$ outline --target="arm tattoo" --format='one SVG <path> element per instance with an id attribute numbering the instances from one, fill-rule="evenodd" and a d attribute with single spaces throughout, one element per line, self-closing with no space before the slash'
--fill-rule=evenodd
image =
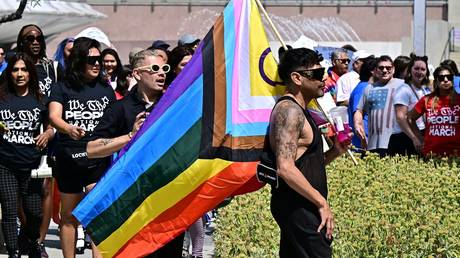
<path id="1" fill-rule="evenodd" d="M 271 137 L 274 141 L 274 150 L 277 157 L 285 159 L 295 159 L 297 151 L 299 137 L 305 122 L 305 116 L 299 106 L 289 101 L 286 101 L 278 104 L 273 113 L 271 122 L 272 130 L 270 131 Z"/>
<path id="2" fill-rule="evenodd" d="M 112 142 L 114 141 L 111 139 L 101 139 L 100 141 L 103 146 L 105 146 L 111 143 Z"/>

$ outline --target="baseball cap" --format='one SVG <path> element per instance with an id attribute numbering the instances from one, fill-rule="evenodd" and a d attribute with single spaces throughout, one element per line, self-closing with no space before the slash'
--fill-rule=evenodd
<path id="1" fill-rule="evenodd" d="M 162 40 L 155 40 L 152 44 L 150 48 L 151 49 L 161 49 L 166 51 L 171 46 L 164 41 Z"/>
<path id="2" fill-rule="evenodd" d="M 367 52 L 368 51 L 363 50 L 359 50 L 355 52 L 354 52 L 352 56 L 352 61 L 354 62 L 358 60 L 359 59 L 366 58 L 372 55 Z"/>
<path id="3" fill-rule="evenodd" d="M 190 44 L 197 43 L 200 39 L 193 35 L 189 34 L 185 34 L 181 36 L 178 41 L 178 46 L 181 46 Z"/>

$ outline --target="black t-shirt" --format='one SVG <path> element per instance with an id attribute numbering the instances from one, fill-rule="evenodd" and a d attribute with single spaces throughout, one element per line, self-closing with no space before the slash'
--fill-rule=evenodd
<path id="1" fill-rule="evenodd" d="M 36 65 L 37 74 L 39 83 L 39 87 L 42 93 L 48 96 L 50 95 L 50 92 L 52 87 L 56 82 L 60 80 L 60 74 L 62 74 L 62 71 L 59 65 L 57 68 L 56 67 L 58 75 L 55 74 L 54 62 L 52 60 L 44 59 L 37 64 Z"/>
<path id="2" fill-rule="evenodd" d="M 114 92 L 111 87 L 106 85 L 105 83 L 95 82 L 84 84 L 82 88 L 78 89 L 70 87 L 69 82 L 59 82 L 53 86 L 50 97 L 50 102 L 58 102 L 63 106 L 62 119 L 69 124 L 83 128 L 87 134 L 78 141 L 83 142 L 88 142 L 92 133 L 98 124 L 106 108 L 115 101 L 115 97 Z M 62 143 L 75 142 L 68 134 L 59 133 L 59 142 Z"/>
<path id="3" fill-rule="evenodd" d="M 127 96 L 121 100 L 117 101 L 106 109 L 102 118 L 93 133 L 92 139 L 107 138 L 115 138 L 129 133 L 132 129 L 137 115 L 141 112 L 150 110 L 154 107 L 139 98 L 137 90 L 137 86 L 134 86 Z M 101 169 L 106 170 L 110 165 L 112 159 L 106 158 L 104 164 L 101 165 Z"/>
<path id="4" fill-rule="evenodd" d="M 127 134 L 131 131 L 135 121 L 136 117 L 139 113 L 148 110 L 148 104 L 140 99 L 137 92 L 137 87 L 134 87 L 126 97 L 121 100 L 116 102 L 108 107 L 104 112 L 104 114 L 96 128 L 93 133 L 94 139 L 103 138 L 114 138 L 122 135 Z"/>
<path id="5" fill-rule="evenodd" d="M 36 148 L 36 144 L 34 138 L 40 134 L 40 128 L 43 123 L 47 122 L 48 116 L 48 110 L 46 105 L 47 101 L 45 95 L 40 101 L 34 96 L 30 94 L 23 96 L 17 96 L 14 94 L 7 94 L 4 100 L 0 100 L 0 120 L 3 121 L 10 131 L 6 133 L 1 137 L 0 146 L 0 163 L 5 166 L 15 169 L 30 169 L 38 167 L 42 153 Z"/>

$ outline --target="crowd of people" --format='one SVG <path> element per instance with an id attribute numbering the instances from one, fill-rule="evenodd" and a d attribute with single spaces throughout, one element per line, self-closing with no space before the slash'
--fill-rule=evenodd
<path id="1" fill-rule="evenodd" d="M 460 78 L 456 64 L 451 60 L 445 60 L 435 69 L 432 78 L 430 74 L 428 57 L 412 54 L 408 56 L 397 56 L 393 62 L 391 57 L 383 55 L 378 58 L 362 50 L 357 50 L 351 47 L 337 50 L 331 54 L 332 67 L 329 68 L 325 85 L 325 92 L 330 92 L 337 104 L 348 108 L 349 119 L 348 123 L 355 132 L 352 142 L 355 150 L 362 152 L 366 150 L 377 153 L 381 156 L 392 155 L 419 155 L 426 158 L 433 157 L 460 156 L 460 104 L 457 100 L 460 92 L 459 87 Z M 348 66 L 352 68 L 347 72 Z"/>
<path id="2" fill-rule="evenodd" d="M 24 244 L 29 257 L 47 257 L 44 241 L 50 222 L 52 211 L 52 188 L 55 181 L 60 195 L 60 242 L 64 257 L 75 257 L 78 222 L 71 213 L 87 192 L 91 190 L 111 164 L 111 157 L 124 147 L 136 133 L 169 86 L 190 60 L 200 40 L 192 35 L 184 35 L 173 50 L 166 42 L 157 39 L 148 48 L 130 51 L 129 64 L 123 65 L 117 51 L 111 48 L 102 50 L 99 41 L 85 37 L 64 39 L 58 46 L 53 60 L 47 57 L 44 32 L 37 25 L 26 25 L 18 33 L 16 48 L 5 59 L 6 49 L 0 47 L 0 135 L 0 199 L 2 214 L 2 228 L 9 257 L 21 257 L 20 243 Z M 270 129 L 271 150 L 279 162 L 278 173 L 285 182 L 279 189 L 273 191 L 272 211 L 282 230 L 281 254 L 288 258 L 296 250 L 306 248 L 305 242 L 294 242 L 296 232 L 292 231 L 296 226 L 301 230 L 313 230 L 309 225 L 291 225 L 287 212 L 294 203 L 302 203 L 305 196 L 313 213 L 300 214 L 315 219 L 314 225 L 327 228 L 324 233 L 326 240 L 312 238 L 308 241 L 328 246 L 332 240 L 333 218 L 326 201 L 327 187 L 323 173 L 309 174 L 312 167 L 316 166 L 318 171 L 323 171 L 326 164 L 346 151 L 347 146 L 336 144 L 324 157 L 316 124 L 305 109 L 307 101 L 330 93 L 337 105 L 348 107 L 350 127 L 354 130 L 353 149 L 360 152 L 368 150 L 383 155 L 459 156 L 460 145 L 460 122 L 459 75 L 455 62 L 447 59 L 435 69 L 431 78 L 427 56 L 399 56 L 394 61 L 388 56 L 377 57 L 348 45 L 333 52 L 330 57 L 332 66 L 326 71 L 321 66 L 322 57 L 310 49 L 292 49 L 282 53 L 279 74 L 287 86 L 287 93 L 278 103 L 273 112 Z M 205 219 L 201 218 L 189 228 L 192 246 L 190 257 L 202 257 Z M 181 234 L 149 257 L 181 257 L 185 234 Z M 47 155 L 53 177 L 43 179 L 30 177 L 31 170 L 37 168 L 43 155 Z M 290 174 L 298 157 L 309 167 L 299 165 L 298 172 L 304 174 L 307 181 L 299 181 Z M 102 257 L 93 244 L 93 257 Z M 302 144 L 297 145 L 298 137 L 302 138 Z M 18 235 L 18 217 L 21 221 Z M 325 256 L 331 255 L 326 247 Z M 308 86 L 314 89 L 301 89 Z"/>
<path id="3" fill-rule="evenodd" d="M 2 228 L 8 257 L 19 257 L 26 252 L 29 257 L 48 257 L 44 243 L 53 208 L 51 193 L 54 182 L 59 190 L 60 202 L 58 221 L 61 247 L 64 257 L 76 257 L 76 240 L 82 236 L 76 232 L 80 224 L 72 214 L 73 210 L 102 176 L 111 164 L 111 156 L 126 145 L 135 134 L 173 80 L 190 60 L 200 40 L 192 35 L 185 35 L 179 39 L 178 46 L 170 50 L 170 45 L 161 40 L 155 41 L 149 48 L 135 50 L 130 53 L 129 64 L 123 65 L 117 51 L 111 48 L 101 49 L 100 43 L 96 40 L 84 37 L 64 39 L 58 46 L 53 60 L 47 57 L 44 32 L 36 25 L 31 24 L 23 27 L 19 32 L 15 49 L 0 48 L 0 132 L 1 136 L 0 151 L 0 199 L 2 214 Z M 205 220 L 201 218 L 189 229 L 192 247 L 191 257 L 202 257 Z M 184 238 L 184 233 L 149 257 L 182 257 Z M 31 170 L 37 168 L 43 155 L 49 157 L 47 161 L 52 170 L 52 178 L 31 178 Z M 93 243 L 92 245 L 93 257 L 102 257 Z"/>

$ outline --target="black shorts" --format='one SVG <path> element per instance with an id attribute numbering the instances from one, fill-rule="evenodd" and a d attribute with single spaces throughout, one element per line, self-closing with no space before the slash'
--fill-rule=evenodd
<path id="1" fill-rule="evenodd" d="M 81 167 L 75 164 L 70 164 L 57 158 L 56 161 L 56 165 L 54 173 L 54 176 L 56 179 L 59 191 L 63 193 L 67 193 L 71 194 L 76 193 L 82 193 L 84 188 L 89 185 L 97 182 L 104 175 L 105 171 L 105 167 L 104 162 L 100 162 L 100 164 L 93 165 L 89 167 Z"/>
<path id="2" fill-rule="evenodd" d="M 326 226 L 319 233 L 317 230 L 321 222 L 321 219 L 317 211 L 311 210 L 311 207 L 299 205 L 288 201 L 284 198 L 274 197 L 272 194 L 271 205 L 271 211 L 274 218 L 280 228 L 280 258 L 327 258 L 332 256 L 332 251 L 331 246 L 332 240 L 326 239 Z"/>

